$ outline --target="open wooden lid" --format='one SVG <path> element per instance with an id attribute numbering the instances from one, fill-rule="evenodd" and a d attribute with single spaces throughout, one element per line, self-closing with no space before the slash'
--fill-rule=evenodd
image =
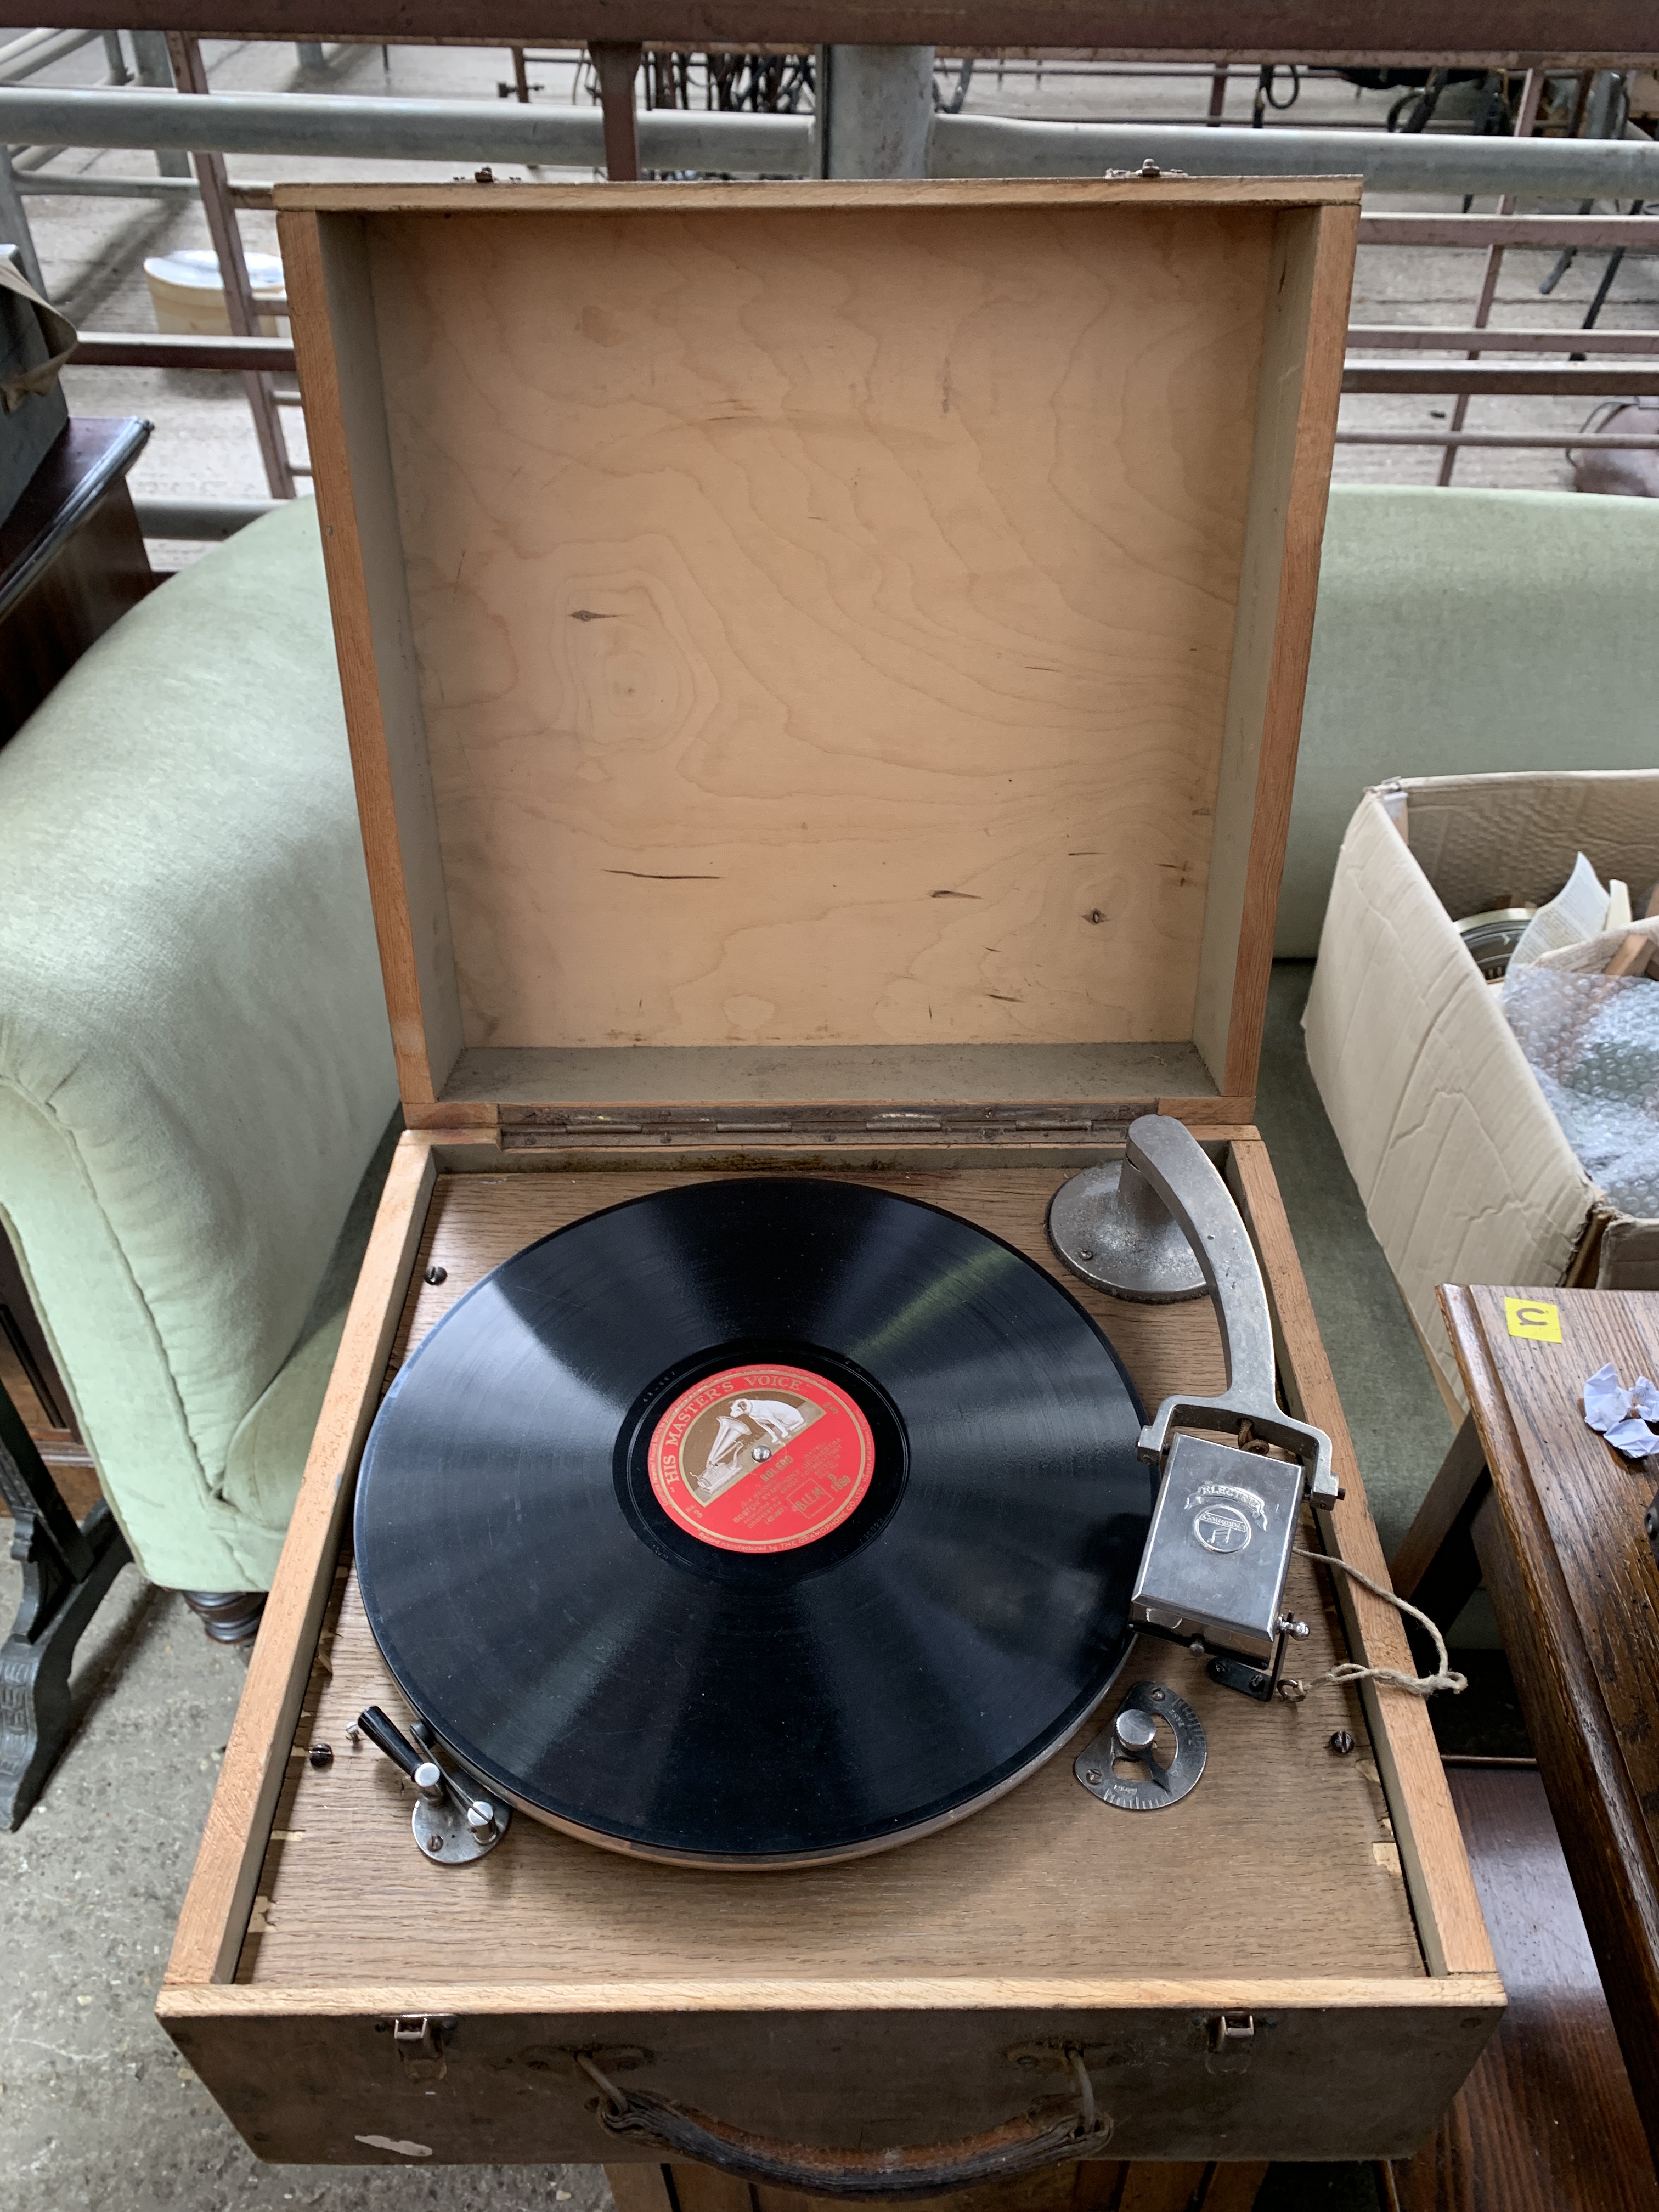
<path id="1" fill-rule="evenodd" d="M 1134 180 L 1024 185 L 280 188 L 276 199 L 368 860 L 405 1109 L 427 1125 L 495 1119 L 581 1130 L 633 1107 L 638 1126 L 701 1106 L 806 1103 L 938 1120 L 1073 1108 L 1077 1127 L 1170 1103 L 1191 1118 L 1249 1118 L 1312 617 L 1358 211 L 1354 181 Z"/>

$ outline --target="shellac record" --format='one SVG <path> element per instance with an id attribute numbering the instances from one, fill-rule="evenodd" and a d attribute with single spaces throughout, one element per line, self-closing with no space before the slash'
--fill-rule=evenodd
<path id="1" fill-rule="evenodd" d="M 1127 1599 L 1150 1520 L 1155 1473 L 1136 1459 L 1141 1407 L 1105 1336 L 1057 1280 L 998 1238 L 939 1208 L 864 1185 L 780 1176 L 693 1182 L 589 1215 L 520 1252 L 469 1291 L 408 1359 L 386 1396 L 364 1453 L 356 1504 L 356 1564 L 369 1625 L 401 1691 L 459 1760 L 529 1814 L 609 1848 L 703 1865 L 785 1866 L 884 1849 L 956 1820 L 1009 1788 L 1056 1750 L 1106 1691 L 1128 1647 Z"/>

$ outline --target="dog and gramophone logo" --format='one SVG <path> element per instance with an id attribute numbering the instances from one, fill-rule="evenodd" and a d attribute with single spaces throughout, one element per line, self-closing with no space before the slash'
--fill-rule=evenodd
<path id="1" fill-rule="evenodd" d="M 845 1521 L 867 1492 L 874 1469 L 874 1439 L 866 1419 L 854 1400 L 825 1376 L 780 1362 L 726 1369 L 678 1395 L 657 1424 L 648 1449 L 647 1470 L 653 1493 L 676 1525 L 715 1548 L 765 1553 L 791 1550 L 823 1537 Z"/>
<path id="2" fill-rule="evenodd" d="M 1206 1550 L 1219 1554 L 1238 1553 L 1248 1548 L 1253 1536 L 1253 1522 L 1266 1534 L 1269 1515 L 1264 1500 L 1256 1492 L 1239 1484 L 1210 1480 L 1199 1484 L 1185 1501 L 1185 1509 L 1192 1516 L 1190 1524 L 1194 1539 Z"/>

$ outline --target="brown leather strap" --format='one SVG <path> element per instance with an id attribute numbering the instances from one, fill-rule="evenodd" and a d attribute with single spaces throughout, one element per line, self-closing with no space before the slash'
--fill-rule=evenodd
<path id="1" fill-rule="evenodd" d="M 641 2092 L 620 2092 L 582 2054 L 577 2062 L 607 2094 L 598 2112 L 607 2130 L 747 2180 L 822 2196 L 869 2199 L 895 2199 L 931 2196 L 1066 2160 L 1091 2157 L 1105 2148 L 1113 2132 L 1110 2120 L 1093 2112 L 1092 2092 L 1084 2091 L 1083 2107 L 1056 2110 L 1052 2101 L 978 2135 L 949 2142 L 867 2151 L 777 2142 Z"/>

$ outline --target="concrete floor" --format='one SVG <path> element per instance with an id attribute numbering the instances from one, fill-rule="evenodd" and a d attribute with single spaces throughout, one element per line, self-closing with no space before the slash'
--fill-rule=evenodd
<path id="1" fill-rule="evenodd" d="M 0 2200 L 10 2212 L 55 2212 L 118 2203 L 125 2212 L 258 2212 L 316 2203 L 350 2212 L 405 2206 L 435 2212 L 507 2212 L 568 2202 L 572 2212 L 605 2212 L 610 2198 L 599 2168 L 335 2169 L 261 2166 L 179 2061 L 152 2017 L 155 1996 L 245 1674 L 238 1656 L 208 1644 L 177 1596 L 152 1590 L 129 1568 L 96 1622 L 76 1678 L 86 1715 L 70 1751 L 21 1832 L 0 1838 L 0 1946 L 7 1962 L 8 2009 L 0 2048 Z M 1298 1023 L 1311 966 L 1284 963 L 1274 971 L 1258 1118 L 1273 1148 L 1292 1228 L 1388 1549 L 1395 1543 L 1450 1435 L 1444 1410 L 1308 1076 Z M 1261 2198 L 1261 2212 L 1370 2212 L 1378 2202 L 1368 2167 L 1276 2167 Z M 8 1560 L 0 1570 L 0 1620 L 9 1619 L 18 1574 Z M 1487 1747 L 1474 1710 L 1464 1717 L 1461 1749 Z"/>

